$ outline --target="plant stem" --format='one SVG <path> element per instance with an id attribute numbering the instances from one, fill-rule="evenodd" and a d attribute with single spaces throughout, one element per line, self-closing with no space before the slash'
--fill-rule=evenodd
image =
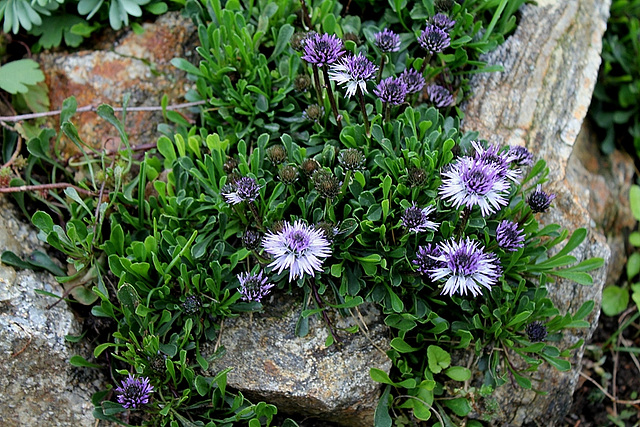
<path id="1" fill-rule="evenodd" d="M 63 188 L 73 187 L 77 191 L 84 194 L 91 196 L 95 196 L 95 193 L 72 184 L 66 183 L 52 183 L 50 184 L 28 185 L 19 186 L 15 187 L 8 187 L 0 188 L 0 193 L 8 193 L 30 191 L 36 191 Z"/>
<path id="2" fill-rule="evenodd" d="M 364 124 L 365 128 L 365 132 L 368 139 L 371 136 L 369 123 L 367 115 L 365 102 L 364 100 L 364 96 L 359 86 L 356 90 L 356 95 L 360 104 L 360 106 L 362 111 Z"/>
<path id="3" fill-rule="evenodd" d="M 321 108 L 325 107 L 324 106 L 323 96 L 322 89 L 320 84 L 318 68 L 315 64 L 312 68 L 313 69 L 314 83 L 316 90 L 317 99 L 318 105 Z"/>
<path id="4" fill-rule="evenodd" d="M 433 55 L 427 54 L 429 55 L 426 55 L 421 66 L 420 71 L 419 69 L 420 74 L 423 74 L 426 68 L 426 67 L 430 60 L 432 56 Z"/>
<path id="5" fill-rule="evenodd" d="M 325 81 L 325 85 L 330 102 L 333 113 L 336 119 L 337 124 L 339 129 L 342 129 L 342 118 L 338 111 L 330 80 L 329 78 L 328 69 L 327 65 L 323 65 L 323 76 Z"/>
<path id="6" fill-rule="evenodd" d="M 456 228 L 456 233 L 455 233 L 458 238 L 460 237 L 466 228 L 471 212 L 471 208 L 467 207 L 465 207 L 461 215 L 460 220 Z"/>
<path id="7" fill-rule="evenodd" d="M 343 184 L 341 190 L 341 194 L 343 195 L 345 194 L 349 183 L 351 179 L 352 174 L 352 170 L 347 170 Z"/>
<path id="8" fill-rule="evenodd" d="M 263 230 L 263 227 L 261 219 L 259 216 L 257 209 L 254 203 L 250 202 L 248 205 L 256 222 L 258 228 L 262 230 Z"/>
<path id="9" fill-rule="evenodd" d="M 378 74 L 376 80 L 376 84 L 379 84 L 381 80 L 386 60 L 386 55 L 384 54 L 382 54 L 382 56 Z"/>
<path id="10" fill-rule="evenodd" d="M 310 278 L 309 280 L 313 294 L 315 300 L 318 308 L 325 308 L 323 302 L 318 293 L 314 278 Z M 323 309 L 322 312 L 323 318 L 326 324 L 329 329 L 330 334 L 334 337 L 335 342 L 338 343 L 342 341 L 339 338 L 334 332 L 332 324 L 325 310 Z"/>

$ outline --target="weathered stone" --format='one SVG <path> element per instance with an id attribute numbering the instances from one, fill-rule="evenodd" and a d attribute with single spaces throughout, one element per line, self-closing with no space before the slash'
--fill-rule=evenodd
<path id="1" fill-rule="evenodd" d="M 160 16 L 156 22 L 143 24 L 144 32 L 140 35 L 128 30 L 112 46 L 104 46 L 103 50 L 80 51 L 75 53 L 56 52 L 43 54 L 38 57 L 46 77 L 52 108 L 60 108 L 64 99 L 75 95 L 79 107 L 90 105 L 96 107 L 104 102 L 115 107 L 121 107 L 125 93 L 131 94 L 128 107 L 160 107 L 161 98 L 166 94 L 170 104 L 184 102 L 184 96 L 191 86 L 184 74 L 169 63 L 175 57 L 190 57 L 197 38 L 195 28 L 191 21 L 181 17 L 177 11 Z M 97 149 L 117 149 L 119 145 L 119 136 L 116 130 L 93 112 L 77 113 L 72 120 L 84 142 Z M 132 146 L 156 141 L 158 135 L 156 129 L 158 124 L 164 122 L 160 111 L 128 111 L 126 118 L 126 129 Z M 78 153 L 78 148 L 64 137 L 60 143 L 65 158 Z M 51 120 L 51 126 L 58 128 L 57 117 Z M 189 111 L 181 110 L 189 118 Z"/>
<path id="2" fill-rule="evenodd" d="M 35 293 L 39 290 L 60 295 L 63 291 L 50 274 L 19 271 L 0 263 L 0 355 L 0 403 L 0 424 L 4 426 L 25 426 L 40 425 L 63 426 L 91 426 L 95 423 L 92 414 L 91 394 L 99 390 L 102 380 L 98 373 L 76 368 L 69 364 L 69 359 L 79 350 L 64 340 L 65 335 L 80 335 L 81 327 L 65 303 L 49 307 L 56 302 L 55 298 Z M 5 196 L 0 196 L 0 250 L 10 250 L 23 257 L 39 246 L 32 228 L 18 220 L 13 209 L 6 201 Z"/>
<path id="3" fill-rule="evenodd" d="M 591 170 L 580 163 L 587 157 L 600 155 L 594 145 L 578 149 L 576 141 L 589 105 L 600 62 L 601 39 L 606 27 L 610 1 L 578 0 L 560 1 L 548 0 L 522 7 L 519 25 L 514 35 L 495 51 L 483 57 L 488 63 L 502 65 L 505 72 L 479 75 L 473 80 L 474 97 L 465 106 L 464 129 L 480 131 L 480 137 L 495 143 L 526 146 L 535 156 L 546 160 L 550 168 L 549 181 L 543 189 L 557 194 L 553 209 L 537 217 L 544 223 L 555 222 L 572 231 L 582 226 L 588 230 L 587 239 L 572 253 L 579 261 L 592 257 L 604 257 L 605 267 L 591 273 L 595 283 L 591 286 L 582 286 L 567 280 L 561 280 L 549 285 L 550 295 L 560 312 L 574 312 L 587 300 L 594 300 L 597 308 L 586 318 L 592 325 L 588 330 L 569 330 L 558 347 L 567 348 L 582 339 L 588 340 L 597 324 L 602 288 L 606 280 L 611 253 L 605 238 L 606 217 L 610 208 L 595 203 L 602 194 L 591 188 L 594 183 L 608 180 L 610 195 L 605 203 L 617 203 L 623 192 L 627 172 L 602 174 L 601 170 Z M 546 391 L 548 395 L 540 395 L 509 384 L 499 388 L 492 396 L 500 409 L 493 418 L 494 425 L 557 425 L 570 407 L 572 394 L 577 382 L 584 346 L 572 351 L 573 370 L 562 373 L 545 364 L 540 369 L 533 387 Z"/>
<path id="4" fill-rule="evenodd" d="M 210 366 L 209 371 L 212 375 L 228 367 L 234 368 L 228 375 L 228 385 L 239 389 L 247 396 L 266 401 L 277 406 L 280 413 L 288 413 L 300 416 L 317 417 L 320 421 L 333 422 L 347 426 L 371 426 L 381 387 L 369 377 L 369 369 L 373 367 L 389 372 L 391 362 L 384 352 L 389 346 L 387 327 L 382 322 L 380 312 L 372 305 L 361 306 L 355 316 L 338 318 L 328 311 L 335 331 L 359 324 L 362 331 L 354 334 L 338 333 L 341 341 L 329 347 L 324 346 L 329 331 L 320 316 L 313 316 L 309 322 L 309 334 L 301 338 L 295 336 L 295 326 L 302 309 L 302 301 L 288 301 L 271 302 L 266 305 L 265 312 L 225 320 L 221 335 L 220 343 L 226 350 L 223 357 Z M 202 351 L 206 358 L 215 352 L 214 344 L 206 343 Z"/>

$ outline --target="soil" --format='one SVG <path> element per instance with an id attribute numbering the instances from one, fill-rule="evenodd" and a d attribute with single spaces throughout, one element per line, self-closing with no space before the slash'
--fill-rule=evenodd
<path id="1" fill-rule="evenodd" d="M 640 362 L 640 354 L 622 351 L 614 352 L 614 346 L 640 349 L 640 326 L 637 320 L 625 329 L 622 335 L 625 341 L 615 340 L 606 349 L 602 347 L 612 335 L 618 331 L 620 324 L 627 320 L 636 313 L 637 307 L 619 316 L 613 317 L 602 315 L 598 326 L 590 343 L 587 347 L 583 361 L 582 373 L 597 382 L 612 396 L 616 396 L 618 402 L 623 401 L 633 401 L 632 404 L 616 403 L 608 397 L 592 382 L 581 376 L 578 386 L 574 395 L 574 402 L 570 412 L 565 418 L 565 426 L 569 427 L 640 426 Z M 615 377 L 616 390 L 614 391 L 614 379 Z"/>

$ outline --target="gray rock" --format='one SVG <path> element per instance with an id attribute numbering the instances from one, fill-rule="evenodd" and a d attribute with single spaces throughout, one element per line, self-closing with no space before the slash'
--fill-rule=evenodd
<path id="1" fill-rule="evenodd" d="M 319 315 L 312 317 L 309 323 L 309 334 L 301 338 L 295 336 L 295 325 L 302 309 L 302 301 L 282 300 L 268 303 L 264 313 L 256 313 L 225 320 L 220 341 L 217 345 L 206 343 L 202 351 L 204 357 L 210 357 L 215 351 L 218 344 L 225 348 L 224 355 L 210 366 L 209 372 L 213 375 L 225 368 L 233 369 L 228 375 L 228 384 L 250 397 L 276 405 L 279 412 L 317 418 L 321 421 L 329 421 L 348 426 L 371 426 L 381 387 L 370 378 L 369 369 L 373 367 L 389 372 L 391 362 L 384 352 L 389 348 L 388 332 L 379 312 L 373 305 L 363 305 L 351 317 L 337 317 L 328 311 L 334 328 L 338 330 L 359 324 L 362 332 L 354 334 L 338 333 L 341 341 L 329 347 L 324 346 L 329 332 Z"/>
<path id="2" fill-rule="evenodd" d="M 589 168 L 589 158 L 601 156 L 595 143 L 576 143 L 588 108 L 600 65 L 601 39 L 606 27 L 610 1 L 580 0 L 558 1 L 549 0 L 522 7 L 520 23 L 514 35 L 495 51 L 483 57 L 488 63 L 502 65 L 505 72 L 479 75 L 473 80 L 473 97 L 464 108 L 465 112 L 464 129 L 480 131 L 480 137 L 499 144 L 524 145 L 538 158 L 545 159 L 550 167 L 550 176 L 544 190 L 558 194 L 552 210 L 537 217 L 544 223 L 558 223 L 570 231 L 582 226 L 589 231 L 584 243 L 572 253 L 579 261 L 592 257 L 602 257 L 606 266 L 592 273 L 594 285 L 582 286 L 567 280 L 559 280 L 550 286 L 550 296 L 561 312 L 574 312 L 587 300 L 594 300 L 597 306 L 587 319 L 592 324 L 588 330 L 569 330 L 558 347 L 567 349 L 581 339 L 588 340 L 597 326 L 602 288 L 606 281 L 611 259 L 611 252 L 605 236 L 613 231 L 607 219 L 611 204 L 619 204 L 633 167 L 628 158 L 615 157 L 622 165 L 620 172 L 610 168 Z M 559 372 L 545 364 L 540 369 L 533 387 L 548 393 L 544 396 L 507 384 L 493 394 L 493 406 L 499 408 L 492 418 L 494 425 L 558 425 L 570 407 L 572 395 L 577 383 L 584 349 L 583 345 L 572 352 L 573 369 L 568 372 Z M 629 219 L 629 212 L 616 208 L 615 214 Z"/>
<path id="3" fill-rule="evenodd" d="M 48 308 L 56 302 L 55 298 L 36 293 L 37 290 L 61 295 L 62 289 L 50 274 L 19 271 L 0 263 L 0 355 L 0 403 L 0 424 L 4 426 L 32 426 L 39 425 L 62 426 L 91 426 L 95 423 L 92 414 L 91 394 L 99 390 L 102 380 L 96 373 L 72 367 L 67 361 L 81 349 L 65 341 L 65 335 L 78 335 L 82 332 L 79 324 L 64 302 Z M 4 196 L 0 196 L 0 250 L 11 250 L 21 257 L 29 254 L 38 244 L 32 227 L 17 220 L 15 211 L 7 202 Z"/>

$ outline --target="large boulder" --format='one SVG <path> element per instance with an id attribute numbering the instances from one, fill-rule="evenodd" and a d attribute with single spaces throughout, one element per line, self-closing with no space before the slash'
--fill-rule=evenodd
<path id="1" fill-rule="evenodd" d="M 39 425 L 80 427 L 93 425 L 91 395 L 102 387 L 103 379 L 97 371 L 76 368 L 69 364 L 69 359 L 81 349 L 65 340 L 66 335 L 80 335 L 82 328 L 65 303 L 55 304 L 57 299 L 37 292 L 41 291 L 62 296 L 63 289 L 50 274 L 24 270 L 18 271 L 0 262 L 0 355 L 0 403 L 0 426 L 32 426 Z M 9 250 L 22 257 L 30 255 L 33 249 L 44 250 L 38 243 L 35 231 L 21 220 L 4 196 L 0 196 L 0 250 Z"/>
<path id="2" fill-rule="evenodd" d="M 582 226 L 588 230 L 587 239 L 572 253 L 579 261 L 592 257 L 602 257 L 606 261 L 604 267 L 592 273 L 595 283 L 591 286 L 582 286 L 567 280 L 559 280 L 550 286 L 550 296 L 561 312 L 575 312 L 585 301 L 594 300 L 597 306 L 587 318 L 591 328 L 568 331 L 559 345 L 563 349 L 590 338 L 597 324 L 602 290 L 611 270 L 619 274 L 620 263 L 611 263 L 611 250 L 606 237 L 615 233 L 610 216 L 615 215 L 617 223 L 629 226 L 633 224 L 626 200 L 629 180 L 633 173 L 633 164 L 629 158 L 618 153 L 606 160 L 599 152 L 596 144 L 585 129 L 583 137 L 578 138 L 590 102 L 600 63 L 601 40 L 606 27 L 610 1 L 576 0 L 559 1 L 548 0 L 522 6 L 519 25 L 514 35 L 495 51 L 485 55 L 484 61 L 504 66 L 504 72 L 478 75 L 473 81 L 473 97 L 464 107 L 465 114 L 464 129 L 479 131 L 482 138 L 494 143 L 525 146 L 538 158 L 545 159 L 550 167 L 549 181 L 544 190 L 558 194 L 553 209 L 538 218 L 544 223 L 557 223 L 571 231 Z M 547 365 L 542 366 L 534 386 L 547 394 L 535 393 L 507 383 L 493 394 L 493 406 L 500 408 L 493 416 L 494 425 L 558 425 L 570 407 L 572 395 L 577 383 L 584 344 L 572 352 L 573 370 L 562 373 Z M 616 253 L 615 258 L 624 259 L 624 253 Z M 621 245 L 618 241 L 613 247 L 619 252 Z"/>

